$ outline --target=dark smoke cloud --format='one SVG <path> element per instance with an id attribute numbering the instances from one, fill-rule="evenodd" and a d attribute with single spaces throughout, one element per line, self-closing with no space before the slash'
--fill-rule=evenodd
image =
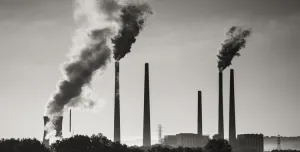
<path id="1" fill-rule="evenodd" d="M 131 48 L 132 44 L 136 42 L 136 38 L 139 34 L 142 29 L 143 29 L 144 25 L 146 19 L 149 14 L 153 14 L 150 7 L 147 3 L 143 3 L 145 4 L 130 4 L 124 7 L 122 10 L 121 20 L 123 25 L 117 37 L 112 40 L 112 42 L 114 45 L 114 58 L 117 62 L 118 61 L 122 58 L 128 53 L 129 53 Z"/>
<path id="2" fill-rule="evenodd" d="M 239 51 L 243 48 L 245 48 L 246 40 L 246 38 L 250 36 L 252 31 L 251 29 L 244 29 L 241 27 L 233 26 L 233 28 L 232 26 L 226 34 L 227 38 L 224 42 L 223 41 L 222 47 L 217 56 L 219 60 L 218 61 L 218 67 L 220 72 L 221 72 L 226 69 L 226 68 L 232 64 L 232 59 L 236 56 L 240 56 L 240 55 Z"/>
<path id="3" fill-rule="evenodd" d="M 65 63 L 62 69 L 64 76 L 57 86 L 57 90 L 53 95 L 47 105 L 45 115 L 50 116 L 62 115 L 64 108 L 67 106 L 77 105 L 76 100 L 82 93 L 83 87 L 88 86 L 91 81 L 93 75 L 97 70 L 105 67 L 111 56 L 111 52 L 110 46 L 112 45 L 110 40 L 115 37 L 121 26 L 120 15 L 122 6 L 118 2 L 118 0 L 77 0 L 76 3 L 75 16 L 75 20 L 80 24 L 77 30 L 69 57 L 69 61 Z M 93 106 L 93 103 L 89 103 L 90 106 Z"/>
<path id="4" fill-rule="evenodd" d="M 120 17 L 122 5 L 121 5 L 119 0 L 76 0 L 76 4 L 74 16 L 79 26 L 73 39 L 74 41 L 72 45 L 71 52 L 69 55 L 69 61 L 65 63 L 62 70 L 63 74 L 61 81 L 57 84 L 57 88 L 53 95 L 48 102 L 46 106 L 45 115 L 49 117 L 49 122 L 46 124 L 45 129 L 47 133 L 47 139 L 54 143 L 57 138 L 56 135 L 56 129 L 55 118 L 58 116 L 62 116 L 65 109 L 69 107 L 73 107 L 78 108 L 78 106 L 82 106 L 84 108 L 90 108 L 96 105 L 90 98 L 83 102 L 87 96 L 83 94 L 87 91 L 82 88 L 88 88 L 93 75 L 97 70 L 105 67 L 111 56 L 112 51 L 111 46 L 112 46 L 111 39 L 115 37 L 121 27 Z"/>
<path id="5" fill-rule="evenodd" d="M 90 83 L 93 73 L 100 68 L 105 66 L 109 60 L 111 52 L 107 45 L 105 41 L 95 44 L 90 45 L 90 47 L 83 49 L 77 61 L 71 62 L 66 64 L 64 69 L 68 78 L 67 80 L 62 80 L 58 86 L 58 90 L 53 97 L 52 101 L 49 102 L 48 107 L 48 113 L 52 114 L 53 113 L 61 113 L 63 110 L 65 105 L 69 103 L 71 99 L 80 95 L 82 91 L 83 86 Z M 102 35 L 106 35 L 102 32 L 106 31 L 93 31 L 92 34 Z M 106 39 L 103 36 L 102 39 Z M 95 36 L 94 38 L 98 39 Z"/>

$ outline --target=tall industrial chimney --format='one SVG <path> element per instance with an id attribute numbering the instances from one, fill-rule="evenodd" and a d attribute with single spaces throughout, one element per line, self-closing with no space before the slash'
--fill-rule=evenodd
<path id="1" fill-rule="evenodd" d="M 54 136 L 58 137 L 62 137 L 62 123 L 63 117 L 61 116 L 56 117 L 54 118 L 54 122 L 53 122 L 55 127 L 56 135 Z M 43 143 L 46 147 L 47 147 L 51 146 L 49 144 L 49 139 L 46 139 L 47 132 L 45 128 L 44 130 Z M 44 119 L 44 128 L 49 121 L 50 120 L 49 117 L 45 116 L 43 117 Z"/>
<path id="2" fill-rule="evenodd" d="M 71 110 L 70 108 L 69 119 L 69 132 L 71 133 L 72 132 L 71 129 L 71 119 L 72 121 L 71 114 Z"/>
<path id="3" fill-rule="evenodd" d="M 222 72 L 223 71 L 219 72 L 219 117 L 218 122 L 219 120 L 218 125 L 218 137 L 222 139 L 224 139 L 224 128 L 223 113 L 223 76 Z"/>
<path id="4" fill-rule="evenodd" d="M 115 99 L 114 116 L 114 142 L 120 142 L 121 138 L 120 140 L 120 100 L 119 83 L 119 63 L 117 60 L 115 63 Z"/>
<path id="5" fill-rule="evenodd" d="M 197 128 L 198 126 L 197 131 L 198 135 L 199 135 L 203 136 L 202 127 L 202 92 L 200 91 L 198 91 L 198 121 L 197 126 L 198 124 Z"/>
<path id="6" fill-rule="evenodd" d="M 144 116 L 143 133 L 143 146 L 146 147 L 150 147 L 151 145 L 151 138 L 150 121 L 150 105 L 149 88 L 149 65 L 147 62 L 145 65 L 145 74 L 144 91 Z"/>
<path id="7" fill-rule="evenodd" d="M 229 117 L 229 142 L 232 146 L 234 149 L 236 145 L 236 132 L 235 115 L 235 101 L 234 84 L 234 71 L 232 68 L 230 71 L 230 100 L 229 98 L 230 102 Z"/>

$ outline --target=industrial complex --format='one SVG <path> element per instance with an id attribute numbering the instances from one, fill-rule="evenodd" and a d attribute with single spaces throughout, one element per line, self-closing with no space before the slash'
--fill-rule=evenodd
<path id="1" fill-rule="evenodd" d="M 254 152 L 261 152 L 268 151 L 269 149 L 266 150 L 265 146 L 267 143 L 267 147 L 273 147 L 273 149 L 281 149 L 280 136 L 276 137 L 264 137 L 263 134 L 242 134 L 236 135 L 235 103 L 234 74 L 234 70 L 230 68 L 230 74 L 229 115 L 229 137 L 228 141 L 232 147 L 233 151 Z M 160 131 L 159 144 L 166 145 L 170 147 L 188 147 L 193 148 L 200 147 L 204 147 L 208 142 L 211 138 L 207 135 L 203 135 L 202 118 L 202 92 L 198 90 L 197 121 L 197 133 L 180 133 L 172 135 L 165 135 L 162 139 Z M 149 73 L 149 65 L 147 62 L 145 65 L 144 92 L 144 98 L 143 131 L 143 147 L 150 147 L 151 145 L 150 110 Z M 120 129 L 120 103 L 119 80 L 119 62 L 115 62 L 115 96 L 114 119 L 114 142 L 121 142 Z M 219 115 L 218 122 L 218 134 L 213 135 L 212 139 L 224 139 L 224 131 L 223 108 L 223 75 L 221 71 L 219 74 L 219 102 L 218 111 Z M 54 136 L 62 137 L 62 125 L 63 117 L 61 116 L 54 119 L 56 124 L 55 125 L 56 135 Z M 44 120 L 45 129 L 44 133 L 43 142 L 45 145 L 49 145 L 49 140 L 46 139 L 47 130 L 46 125 L 49 120 L 45 115 Z M 292 139 L 288 138 L 295 143 L 299 143 L 300 138 Z M 292 146 L 287 146 L 284 148 L 292 149 L 298 147 Z M 70 112 L 70 132 L 71 130 L 71 110 Z M 158 129 L 161 131 L 161 124 Z M 278 147 L 274 147 L 275 144 Z"/>

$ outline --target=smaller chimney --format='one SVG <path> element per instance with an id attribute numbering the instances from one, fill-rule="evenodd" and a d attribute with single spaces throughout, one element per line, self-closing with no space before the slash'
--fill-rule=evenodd
<path id="1" fill-rule="evenodd" d="M 197 126 L 198 124 L 198 130 L 197 128 L 198 135 L 204 136 L 203 135 L 203 134 L 202 130 L 203 132 L 202 127 L 202 92 L 200 91 L 198 91 L 198 122 Z"/>
<path id="2" fill-rule="evenodd" d="M 46 139 L 47 132 L 46 132 L 45 128 L 44 129 L 43 142 L 43 143 L 46 147 L 50 147 L 49 143 L 49 139 Z M 46 126 L 46 125 L 49 121 L 49 117 L 45 116 L 43 117 L 44 119 L 44 127 Z"/>
<path id="3" fill-rule="evenodd" d="M 69 131 L 71 134 L 71 119 L 72 121 L 71 116 L 71 108 L 70 110 L 69 123 Z"/>

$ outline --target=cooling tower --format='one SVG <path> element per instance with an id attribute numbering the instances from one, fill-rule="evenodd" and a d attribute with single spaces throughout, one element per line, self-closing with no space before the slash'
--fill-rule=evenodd
<path id="1" fill-rule="evenodd" d="M 143 132 L 143 146 L 146 147 L 150 147 L 151 145 L 151 139 L 150 122 L 150 105 L 149 88 L 149 65 L 147 62 L 145 65 L 145 74 L 144 91 L 144 115 Z"/>
<path id="2" fill-rule="evenodd" d="M 203 136 L 202 127 L 202 92 L 200 91 L 198 91 L 198 119 L 197 128 L 198 126 L 197 131 L 198 135 L 199 135 Z"/>
<path id="3" fill-rule="evenodd" d="M 56 135 L 54 136 L 58 137 L 62 137 L 62 123 L 63 117 L 61 116 L 57 116 L 59 117 L 55 117 L 54 120 L 54 124 L 56 132 Z M 46 139 L 47 132 L 44 128 L 43 144 L 47 147 L 49 147 L 49 141 L 50 140 Z M 49 117 L 45 116 L 44 117 L 44 126 L 46 126 L 46 125 L 49 121 Z"/>
<path id="4" fill-rule="evenodd" d="M 218 128 L 218 137 L 222 139 L 224 139 L 224 128 L 223 113 L 223 76 L 222 72 L 219 72 L 219 109 L 218 113 L 219 111 Z"/>
<path id="5" fill-rule="evenodd" d="M 230 101 L 229 118 L 229 142 L 232 146 L 234 149 L 236 145 L 236 132 L 235 115 L 235 101 L 234 84 L 234 71 L 232 68 L 230 71 L 230 96 L 229 103 Z"/>
<path id="6" fill-rule="evenodd" d="M 120 140 L 120 103 L 119 80 L 119 63 L 117 60 L 115 63 L 115 99 L 114 116 L 114 142 L 120 142 L 121 138 Z"/>

